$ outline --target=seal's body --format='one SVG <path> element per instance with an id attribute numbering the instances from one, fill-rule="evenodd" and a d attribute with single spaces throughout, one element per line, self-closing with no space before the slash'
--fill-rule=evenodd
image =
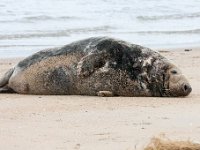
<path id="1" fill-rule="evenodd" d="M 179 69 L 158 53 L 142 46 L 131 44 L 127 42 L 107 37 L 95 37 L 75 42 L 60 48 L 57 48 L 40 51 L 25 59 L 18 63 L 14 68 L 10 69 L 0 81 L 0 92 L 6 92 L 13 91 L 18 93 L 27 94 L 31 94 L 54 95 L 58 94 L 75 95 L 101 95 L 106 96 L 106 92 L 110 96 L 186 96 L 191 92 L 191 88 L 188 82 L 182 74 Z"/>

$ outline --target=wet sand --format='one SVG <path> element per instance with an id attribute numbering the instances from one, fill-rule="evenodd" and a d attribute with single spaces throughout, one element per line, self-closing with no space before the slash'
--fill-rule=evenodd
<path id="1" fill-rule="evenodd" d="M 188 97 L 182 98 L 163 98 L 141 97 L 108 97 L 74 96 L 49 96 L 31 95 L 9 94 L 0 94 L 0 149 L 9 150 L 20 150 L 24 149 L 35 150 L 85 150 L 112 150 L 138 150 L 143 149 L 152 137 L 160 134 L 164 134 L 171 139 L 186 140 L 190 140 L 196 142 L 200 142 L 200 66 L 200 48 L 193 48 L 192 51 L 185 51 L 181 49 L 175 51 L 161 50 L 161 53 L 176 64 L 186 76 L 192 85 L 193 91 Z M 14 59 L 0 59 L 0 77 L 9 68 L 18 62 L 20 58 Z"/>

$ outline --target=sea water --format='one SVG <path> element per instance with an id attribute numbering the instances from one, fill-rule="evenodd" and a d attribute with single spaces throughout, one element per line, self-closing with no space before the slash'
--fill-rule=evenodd
<path id="1" fill-rule="evenodd" d="M 0 0 L 0 57 L 24 57 L 42 49 L 61 46 L 77 40 L 94 36 L 109 36 L 125 40 L 137 44 L 152 48 L 168 48 L 183 47 L 200 46 L 200 0 Z"/>

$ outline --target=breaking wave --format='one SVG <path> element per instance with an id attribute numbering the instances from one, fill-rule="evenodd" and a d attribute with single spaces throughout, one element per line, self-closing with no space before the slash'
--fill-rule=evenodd
<path id="1" fill-rule="evenodd" d="M 64 21 L 75 20 L 79 20 L 84 19 L 86 18 L 82 18 L 74 16 L 65 16 L 55 17 L 43 15 L 39 15 L 41 16 L 34 16 L 24 17 L 20 19 L 6 20 L 0 20 L 0 23 L 17 23 L 15 22 L 20 23 L 27 23 L 41 21 Z"/>
<path id="2" fill-rule="evenodd" d="M 149 16 L 137 16 L 137 19 L 143 21 L 150 21 L 165 20 L 169 20 L 184 19 L 189 19 L 196 18 L 200 18 L 200 12 L 194 12 L 196 13 L 184 14 L 179 14 L 165 15 Z"/>
<path id="3" fill-rule="evenodd" d="M 200 29 L 194 29 L 192 30 L 187 30 L 173 31 L 141 31 L 133 32 L 131 33 L 144 34 L 200 34 Z"/>
<path id="4" fill-rule="evenodd" d="M 78 34 L 87 33 L 91 33 L 106 32 L 113 28 L 109 26 L 98 26 L 100 27 L 83 28 L 70 29 L 64 30 L 48 31 L 44 32 L 42 31 L 38 31 L 34 33 L 18 34 L 12 34 L 4 35 L 0 35 L 0 40 L 11 39 L 15 39 L 28 38 L 32 38 L 41 37 L 39 38 L 46 37 L 61 37 L 70 36 L 72 34 Z"/>
<path id="5" fill-rule="evenodd" d="M 22 18 L 25 20 L 32 21 L 37 21 L 52 20 L 70 20 L 79 19 L 77 20 L 81 19 L 81 18 L 73 16 L 66 16 L 54 17 L 45 15 L 42 15 L 38 16 L 31 16 Z"/>

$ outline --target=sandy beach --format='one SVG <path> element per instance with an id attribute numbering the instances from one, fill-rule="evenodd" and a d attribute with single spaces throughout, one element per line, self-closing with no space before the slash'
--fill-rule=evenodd
<path id="1" fill-rule="evenodd" d="M 34 150 L 101 150 L 140 150 L 147 145 L 152 137 L 162 134 L 165 134 L 169 139 L 186 140 L 190 140 L 196 142 L 200 142 L 200 92 L 200 48 L 194 48 L 190 51 L 185 51 L 184 48 L 176 50 L 160 50 L 161 53 L 177 65 L 182 71 L 188 79 L 193 89 L 192 93 L 188 97 L 180 98 L 166 98 L 144 97 L 103 97 L 81 96 L 49 96 L 31 95 L 9 94 L 0 94 L 0 149 L 9 150 L 21 150 L 25 149 Z M 2 76 L 7 70 L 18 62 L 21 58 L 9 59 L 0 59 L 0 76 Z"/>

